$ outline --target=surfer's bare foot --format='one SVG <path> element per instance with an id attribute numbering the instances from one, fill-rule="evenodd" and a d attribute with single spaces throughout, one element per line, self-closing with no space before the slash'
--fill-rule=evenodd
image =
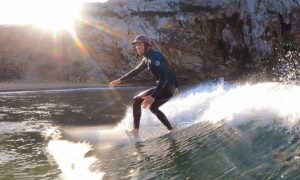
<path id="1" fill-rule="evenodd" d="M 126 130 L 126 133 L 129 135 L 131 135 L 135 137 L 139 137 L 139 129 L 134 129 L 136 128 L 130 130 Z"/>
<path id="2" fill-rule="evenodd" d="M 174 132 L 175 130 L 175 128 L 171 128 L 173 129 L 168 130 L 168 133 Z"/>

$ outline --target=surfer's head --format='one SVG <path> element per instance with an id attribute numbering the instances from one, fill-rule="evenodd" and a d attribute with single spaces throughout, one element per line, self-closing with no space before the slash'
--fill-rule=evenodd
<path id="1" fill-rule="evenodd" d="M 151 46 L 151 42 L 150 38 L 149 38 L 146 36 L 142 35 L 138 35 L 131 44 L 135 47 L 137 51 L 140 56 L 143 56 Z"/>

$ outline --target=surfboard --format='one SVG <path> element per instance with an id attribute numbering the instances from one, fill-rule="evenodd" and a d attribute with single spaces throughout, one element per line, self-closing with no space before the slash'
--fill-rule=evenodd
<path id="1" fill-rule="evenodd" d="M 94 145 L 117 145 L 128 144 L 130 140 L 132 141 L 134 140 L 129 139 L 127 135 L 124 135 L 124 130 L 114 128 L 108 129 L 103 129 L 95 127 L 77 127 L 73 128 L 66 128 L 62 130 L 62 138 L 65 139 L 72 141 L 79 142 L 87 142 Z"/>
<path id="2" fill-rule="evenodd" d="M 133 144 L 137 142 L 141 142 L 146 140 L 149 139 L 158 137 L 167 134 L 166 129 L 163 127 L 143 127 L 142 131 L 141 129 L 140 131 L 140 135 L 139 137 L 135 137 L 128 133 L 124 130 L 126 129 L 113 127 L 109 128 L 97 127 L 65 127 L 62 131 L 62 138 L 68 140 L 78 142 L 87 142 L 93 145 L 100 146 L 105 146 L 105 147 L 118 145 Z"/>

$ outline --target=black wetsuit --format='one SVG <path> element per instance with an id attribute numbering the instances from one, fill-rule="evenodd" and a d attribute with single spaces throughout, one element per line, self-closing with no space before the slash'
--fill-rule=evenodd
<path id="1" fill-rule="evenodd" d="M 161 53 L 150 48 L 146 53 L 141 63 L 134 69 L 125 75 L 118 80 L 124 81 L 129 79 L 135 76 L 140 72 L 146 68 L 150 69 L 158 81 L 158 83 L 156 87 L 147 90 L 141 93 L 134 97 L 133 108 L 134 124 L 134 128 L 139 128 L 140 121 L 141 115 L 141 104 L 144 100 L 143 97 L 151 95 L 155 99 L 153 103 L 150 108 L 150 109 L 165 126 L 171 131 L 172 127 L 166 116 L 159 109 L 160 106 L 168 101 L 174 94 L 175 90 L 178 86 L 178 84 L 172 69 L 165 58 Z"/>

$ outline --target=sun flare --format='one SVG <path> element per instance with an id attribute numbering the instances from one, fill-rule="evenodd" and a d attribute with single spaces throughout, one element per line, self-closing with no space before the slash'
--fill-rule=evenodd
<path id="1" fill-rule="evenodd" d="M 54 31 L 58 31 L 62 30 L 71 29 L 76 21 L 77 20 L 79 19 L 80 10 L 81 8 L 81 4 L 79 3 L 58 2 L 53 2 L 49 1 L 49 2 L 44 3 L 40 6 L 40 10 L 39 15 L 35 18 L 33 23 L 43 28 Z"/>
<path id="2" fill-rule="evenodd" d="M 52 31 L 57 31 L 70 29 L 79 18 L 82 5 L 81 1 L 77 1 L 61 0 L 62 1 L 55 0 L 49 1 L 51 0 L 37 0 L 17 1 L 11 0 L 13 1 L 9 1 L 1 2 L 0 11 L 0 24 L 34 24 L 42 28 Z"/>

